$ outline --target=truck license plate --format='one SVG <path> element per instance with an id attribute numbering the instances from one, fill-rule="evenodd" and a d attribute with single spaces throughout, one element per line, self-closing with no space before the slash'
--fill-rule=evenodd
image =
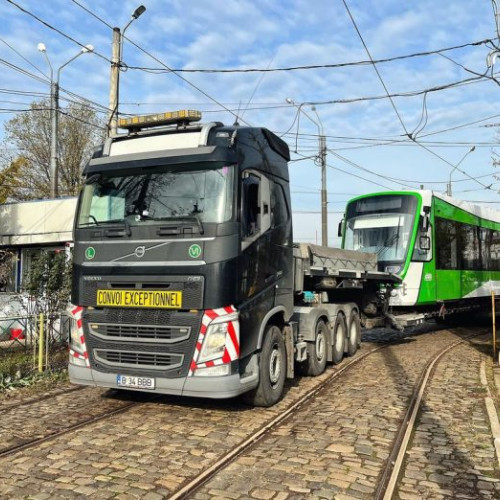
<path id="1" fill-rule="evenodd" d="M 117 383 L 118 387 L 134 388 L 136 389 L 155 390 L 155 379 L 148 377 L 141 377 L 121 375 L 117 375 Z"/>

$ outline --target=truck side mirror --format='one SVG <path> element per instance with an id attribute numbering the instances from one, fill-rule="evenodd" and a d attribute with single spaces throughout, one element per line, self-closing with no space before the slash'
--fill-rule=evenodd
<path id="1" fill-rule="evenodd" d="M 344 219 L 343 219 L 339 222 L 338 227 L 338 237 L 342 237 L 342 233 L 344 221 Z"/>

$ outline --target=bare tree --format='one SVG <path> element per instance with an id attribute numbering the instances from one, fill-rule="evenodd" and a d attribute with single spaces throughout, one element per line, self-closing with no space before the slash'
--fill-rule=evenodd
<path id="1" fill-rule="evenodd" d="M 5 124 L 6 147 L 15 152 L 2 160 L 4 165 L 0 165 L 0 175 L 5 190 L 0 192 L 0 201 L 37 199 L 50 197 L 50 138 L 51 132 L 50 103 L 45 100 L 32 103 L 29 112 L 23 112 L 16 115 Z M 82 103 L 71 103 L 68 107 L 60 110 L 58 143 L 59 173 L 58 178 L 59 192 L 61 196 L 73 196 L 78 193 L 81 182 L 81 170 L 90 158 L 95 145 L 103 140 L 103 129 L 93 109 Z"/>

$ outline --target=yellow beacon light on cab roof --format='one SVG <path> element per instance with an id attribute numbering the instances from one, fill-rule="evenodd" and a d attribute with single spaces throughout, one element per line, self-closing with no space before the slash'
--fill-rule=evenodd
<path id="1" fill-rule="evenodd" d="M 120 118 L 118 121 L 118 127 L 130 130 L 163 125 L 200 121 L 202 116 L 200 111 L 192 110 L 180 110 L 176 111 L 147 115 L 141 115 L 128 118 Z"/>

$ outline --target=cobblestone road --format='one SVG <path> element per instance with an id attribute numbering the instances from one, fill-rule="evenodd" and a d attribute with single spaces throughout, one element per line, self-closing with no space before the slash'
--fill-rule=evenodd
<path id="1" fill-rule="evenodd" d="M 381 472 L 417 378 L 428 357 L 458 337 L 453 330 L 400 339 L 399 343 L 370 356 L 329 386 L 291 418 L 275 429 L 260 443 L 240 457 L 197 492 L 192 498 L 254 498 L 283 500 L 287 498 L 372 498 Z M 325 378 L 325 374 L 317 378 L 303 378 L 290 385 L 285 400 L 269 410 L 248 408 L 236 401 L 214 402 L 164 397 L 159 401 L 145 403 L 120 415 L 96 423 L 26 451 L 0 460 L 0 491 L 2 498 L 56 499 L 61 498 L 144 498 L 150 500 L 167 498 L 185 482 L 191 479 Z M 500 498 L 499 473 L 483 401 L 484 393 L 479 384 L 479 363 L 483 357 L 480 346 L 472 344 L 452 350 L 438 367 L 410 448 L 397 498 L 484 498 Z M 38 411 L 67 418 L 67 401 L 61 396 L 40 405 Z M 86 389 L 95 401 L 104 401 L 98 389 Z M 7 426 L 2 417 L 1 430 L 6 437 L 13 423 L 12 417 Z M 36 412 L 31 408 L 31 420 L 36 420 Z"/>

